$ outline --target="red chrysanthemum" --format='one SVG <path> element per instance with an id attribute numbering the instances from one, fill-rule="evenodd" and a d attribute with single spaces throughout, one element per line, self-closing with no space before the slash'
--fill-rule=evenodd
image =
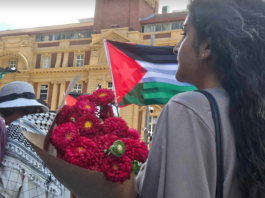
<path id="1" fill-rule="evenodd" d="M 121 157 L 115 157 L 111 155 L 110 157 L 103 160 L 103 165 L 102 169 L 107 179 L 114 182 L 118 182 L 122 183 L 127 180 L 130 179 L 131 173 L 131 169 L 132 165 L 131 161 L 128 157 L 124 155 Z"/>
<path id="2" fill-rule="evenodd" d="M 59 150 L 61 149 L 56 149 L 57 153 L 57 158 L 61 159 L 62 160 L 66 161 L 65 155 L 65 151 Z"/>
<path id="3" fill-rule="evenodd" d="M 147 147 L 144 142 L 140 142 L 139 140 L 135 140 L 127 138 L 122 138 L 124 139 L 120 139 L 124 142 L 125 146 L 125 155 L 129 157 L 131 160 L 132 161 L 136 160 L 137 161 L 144 163 L 146 160 L 148 156 L 148 151 Z"/>
<path id="4" fill-rule="evenodd" d="M 111 117 L 115 117 L 114 116 L 113 110 L 111 105 L 106 105 L 103 107 L 102 108 L 100 111 L 100 114 L 101 118 L 105 119 L 104 120 Z"/>
<path id="5" fill-rule="evenodd" d="M 101 126 L 100 122 L 101 122 L 99 118 L 95 115 L 88 113 L 82 116 L 77 119 L 76 125 L 78 128 L 81 136 L 83 136 L 88 137 L 92 135 L 92 136 L 97 134 L 100 130 Z"/>
<path id="6" fill-rule="evenodd" d="M 82 115 L 88 113 L 95 114 L 96 111 L 97 113 L 97 109 L 93 102 L 82 100 L 80 101 L 78 101 L 75 106 L 75 107 L 79 113 L 80 114 Z"/>
<path id="7" fill-rule="evenodd" d="M 118 137 L 114 135 L 109 134 L 105 134 L 107 135 L 101 136 L 96 140 L 97 146 L 98 144 L 98 149 L 103 152 L 105 151 L 103 150 L 109 150 L 110 146 L 112 146 L 114 142 L 118 140 Z"/>
<path id="8" fill-rule="evenodd" d="M 75 125 L 74 125 L 70 123 L 67 123 L 60 125 L 55 128 L 52 134 L 51 139 L 54 146 L 59 149 L 63 151 L 69 146 L 71 142 L 75 140 L 79 135 L 78 131 Z"/>
<path id="9" fill-rule="evenodd" d="M 78 97 L 77 101 L 87 101 L 94 102 L 95 100 L 94 95 L 90 94 L 92 95 L 83 95 Z"/>
<path id="10" fill-rule="evenodd" d="M 88 168 L 90 166 L 94 165 L 95 161 L 95 151 L 97 151 L 97 145 L 91 140 L 84 137 L 80 137 L 73 142 L 71 144 L 66 150 L 65 156 L 66 160 L 70 163 L 84 168 Z"/>
<path id="11" fill-rule="evenodd" d="M 141 137 L 139 131 L 135 129 L 132 128 L 128 130 L 126 135 L 123 137 L 133 139 L 135 140 L 138 140 L 139 141 Z"/>
<path id="12" fill-rule="evenodd" d="M 121 118 L 112 117 L 110 118 L 109 118 L 104 121 L 103 128 L 106 134 L 110 134 L 117 135 L 119 137 L 123 137 L 127 134 L 128 128 L 127 123 Z"/>
<path id="13" fill-rule="evenodd" d="M 115 100 L 115 96 L 113 91 L 108 89 L 99 89 L 95 91 L 94 90 L 93 94 L 95 101 L 96 105 L 103 106 L 107 105 Z"/>
<path id="14" fill-rule="evenodd" d="M 72 123 L 76 125 L 76 123 L 78 119 L 82 114 L 79 113 L 75 107 L 74 109 L 69 116 L 68 121 L 68 122 Z"/>
<path id="15" fill-rule="evenodd" d="M 59 125 L 65 123 L 67 123 L 69 120 L 69 115 L 71 115 L 73 113 L 74 109 L 73 107 L 66 105 L 64 105 L 62 109 L 61 109 L 56 117 L 56 124 Z"/>

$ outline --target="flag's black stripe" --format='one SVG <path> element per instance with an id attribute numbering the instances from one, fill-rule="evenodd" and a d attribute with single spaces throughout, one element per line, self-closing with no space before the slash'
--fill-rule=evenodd
<path id="1" fill-rule="evenodd" d="M 173 52 L 174 47 L 170 46 L 154 46 L 138 45 L 134 45 L 126 43 L 111 41 L 108 40 L 108 42 L 134 60 L 144 61 L 154 63 L 160 64 L 165 63 L 163 64 L 168 64 L 172 63 L 175 64 L 177 63 L 176 56 Z"/>

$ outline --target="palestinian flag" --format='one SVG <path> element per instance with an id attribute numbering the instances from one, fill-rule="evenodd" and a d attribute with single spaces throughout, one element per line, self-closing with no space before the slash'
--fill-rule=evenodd
<path id="1" fill-rule="evenodd" d="M 183 92 L 196 90 L 196 88 L 186 83 L 179 82 L 174 78 L 178 67 L 176 57 L 173 53 L 173 47 L 169 46 L 149 46 L 117 42 L 105 40 L 105 48 L 110 68 L 112 72 L 112 77 L 117 99 L 118 106 L 123 106 L 131 104 L 144 105 L 150 105 L 157 104 L 164 105 L 176 94 Z"/>

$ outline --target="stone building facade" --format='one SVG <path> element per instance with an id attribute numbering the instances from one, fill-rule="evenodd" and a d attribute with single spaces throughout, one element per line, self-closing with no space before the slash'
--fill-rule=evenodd
<path id="1" fill-rule="evenodd" d="M 100 83 L 102 87 L 112 89 L 111 77 L 103 44 L 103 39 L 147 45 L 150 45 L 150 26 L 157 26 L 155 46 L 174 46 L 181 38 L 181 26 L 186 16 L 186 12 L 182 12 L 158 14 L 158 0 L 97 0 L 94 20 L 81 20 L 86 22 L 73 24 L 15 30 L 0 31 L 0 67 L 15 67 L 22 73 L 10 74 L 6 75 L 0 82 L 0 87 L 12 81 L 25 81 L 31 83 L 35 90 L 37 97 L 46 101 L 51 110 L 56 110 L 63 98 L 63 94 L 72 78 L 77 75 L 83 75 L 73 91 L 76 92 L 91 93 L 97 86 Z M 144 125 L 145 107 L 131 105 L 120 109 L 120 114 L 127 122 L 129 126 L 138 129 L 142 134 L 142 129 Z M 150 114 L 150 130 L 154 130 L 157 118 L 163 106 L 155 105 L 153 113 Z"/>

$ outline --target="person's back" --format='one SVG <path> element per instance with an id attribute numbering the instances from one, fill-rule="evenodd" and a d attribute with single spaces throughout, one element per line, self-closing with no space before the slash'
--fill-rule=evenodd
<path id="1" fill-rule="evenodd" d="M 261 0 L 191 0 L 188 9 L 188 15 L 183 25 L 183 37 L 175 47 L 173 51 L 177 56 L 178 62 L 178 69 L 175 78 L 180 82 L 185 82 L 193 85 L 199 89 L 211 92 L 216 99 L 220 109 L 224 158 L 223 165 L 223 198 L 265 198 L 265 77 L 265 59 L 264 55 L 265 47 L 265 2 Z M 185 93 L 176 96 L 165 106 L 158 120 L 155 131 L 148 161 L 144 166 L 138 178 L 139 198 L 162 198 L 166 197 L 175 198 L 188 198 L 192 197 L 201 198 L 219 198 L 221 193 L 217 191 L 217 164 L 215 130 L 208 100 L 200 93 Z M 218 89 L 224 90 L 222 95 Z"/>
<path id="2" fill-rule="evenodd" d="M 197 197 L 210 198 L 215 196 L 217 168 L 216 161 L 216 148 L 215 131 L 210 105 L 206 97 L 202 94 L 198 92 L 190 92 L 176 95 L 164 108 L 162 113 L 162 117 L 167 117 L 167 119 L 159 120 L 156 131 L 154 140 L 152 144 L 151 150 L 147 167 L 142 170 L 137 178 L 139 192 L 142 197 Z M 222 131 L 224 154 L 224 198 L 243 198 L 236 175 L 236 153 L 233 129 L 229 119 L 229 96 L 222 87 L 217 88 L 207 89 L 216 99 L 218 104 L 222 125 Z M 197 191 L 196 187 L 190 188 L 191 184 L 199 184 L 200 192 Z M 161 152 L 159 147 L 156 146 L 162 143 L 166 149 Z M 161 182 L 156 181 L 168 181 L 166 186 Z M 183 181 L 190 185 L 182 185 Z M 167 122 L 168 126 L 160 123 Z M 176 189 L 176 183 L 178 186 Z"/>

